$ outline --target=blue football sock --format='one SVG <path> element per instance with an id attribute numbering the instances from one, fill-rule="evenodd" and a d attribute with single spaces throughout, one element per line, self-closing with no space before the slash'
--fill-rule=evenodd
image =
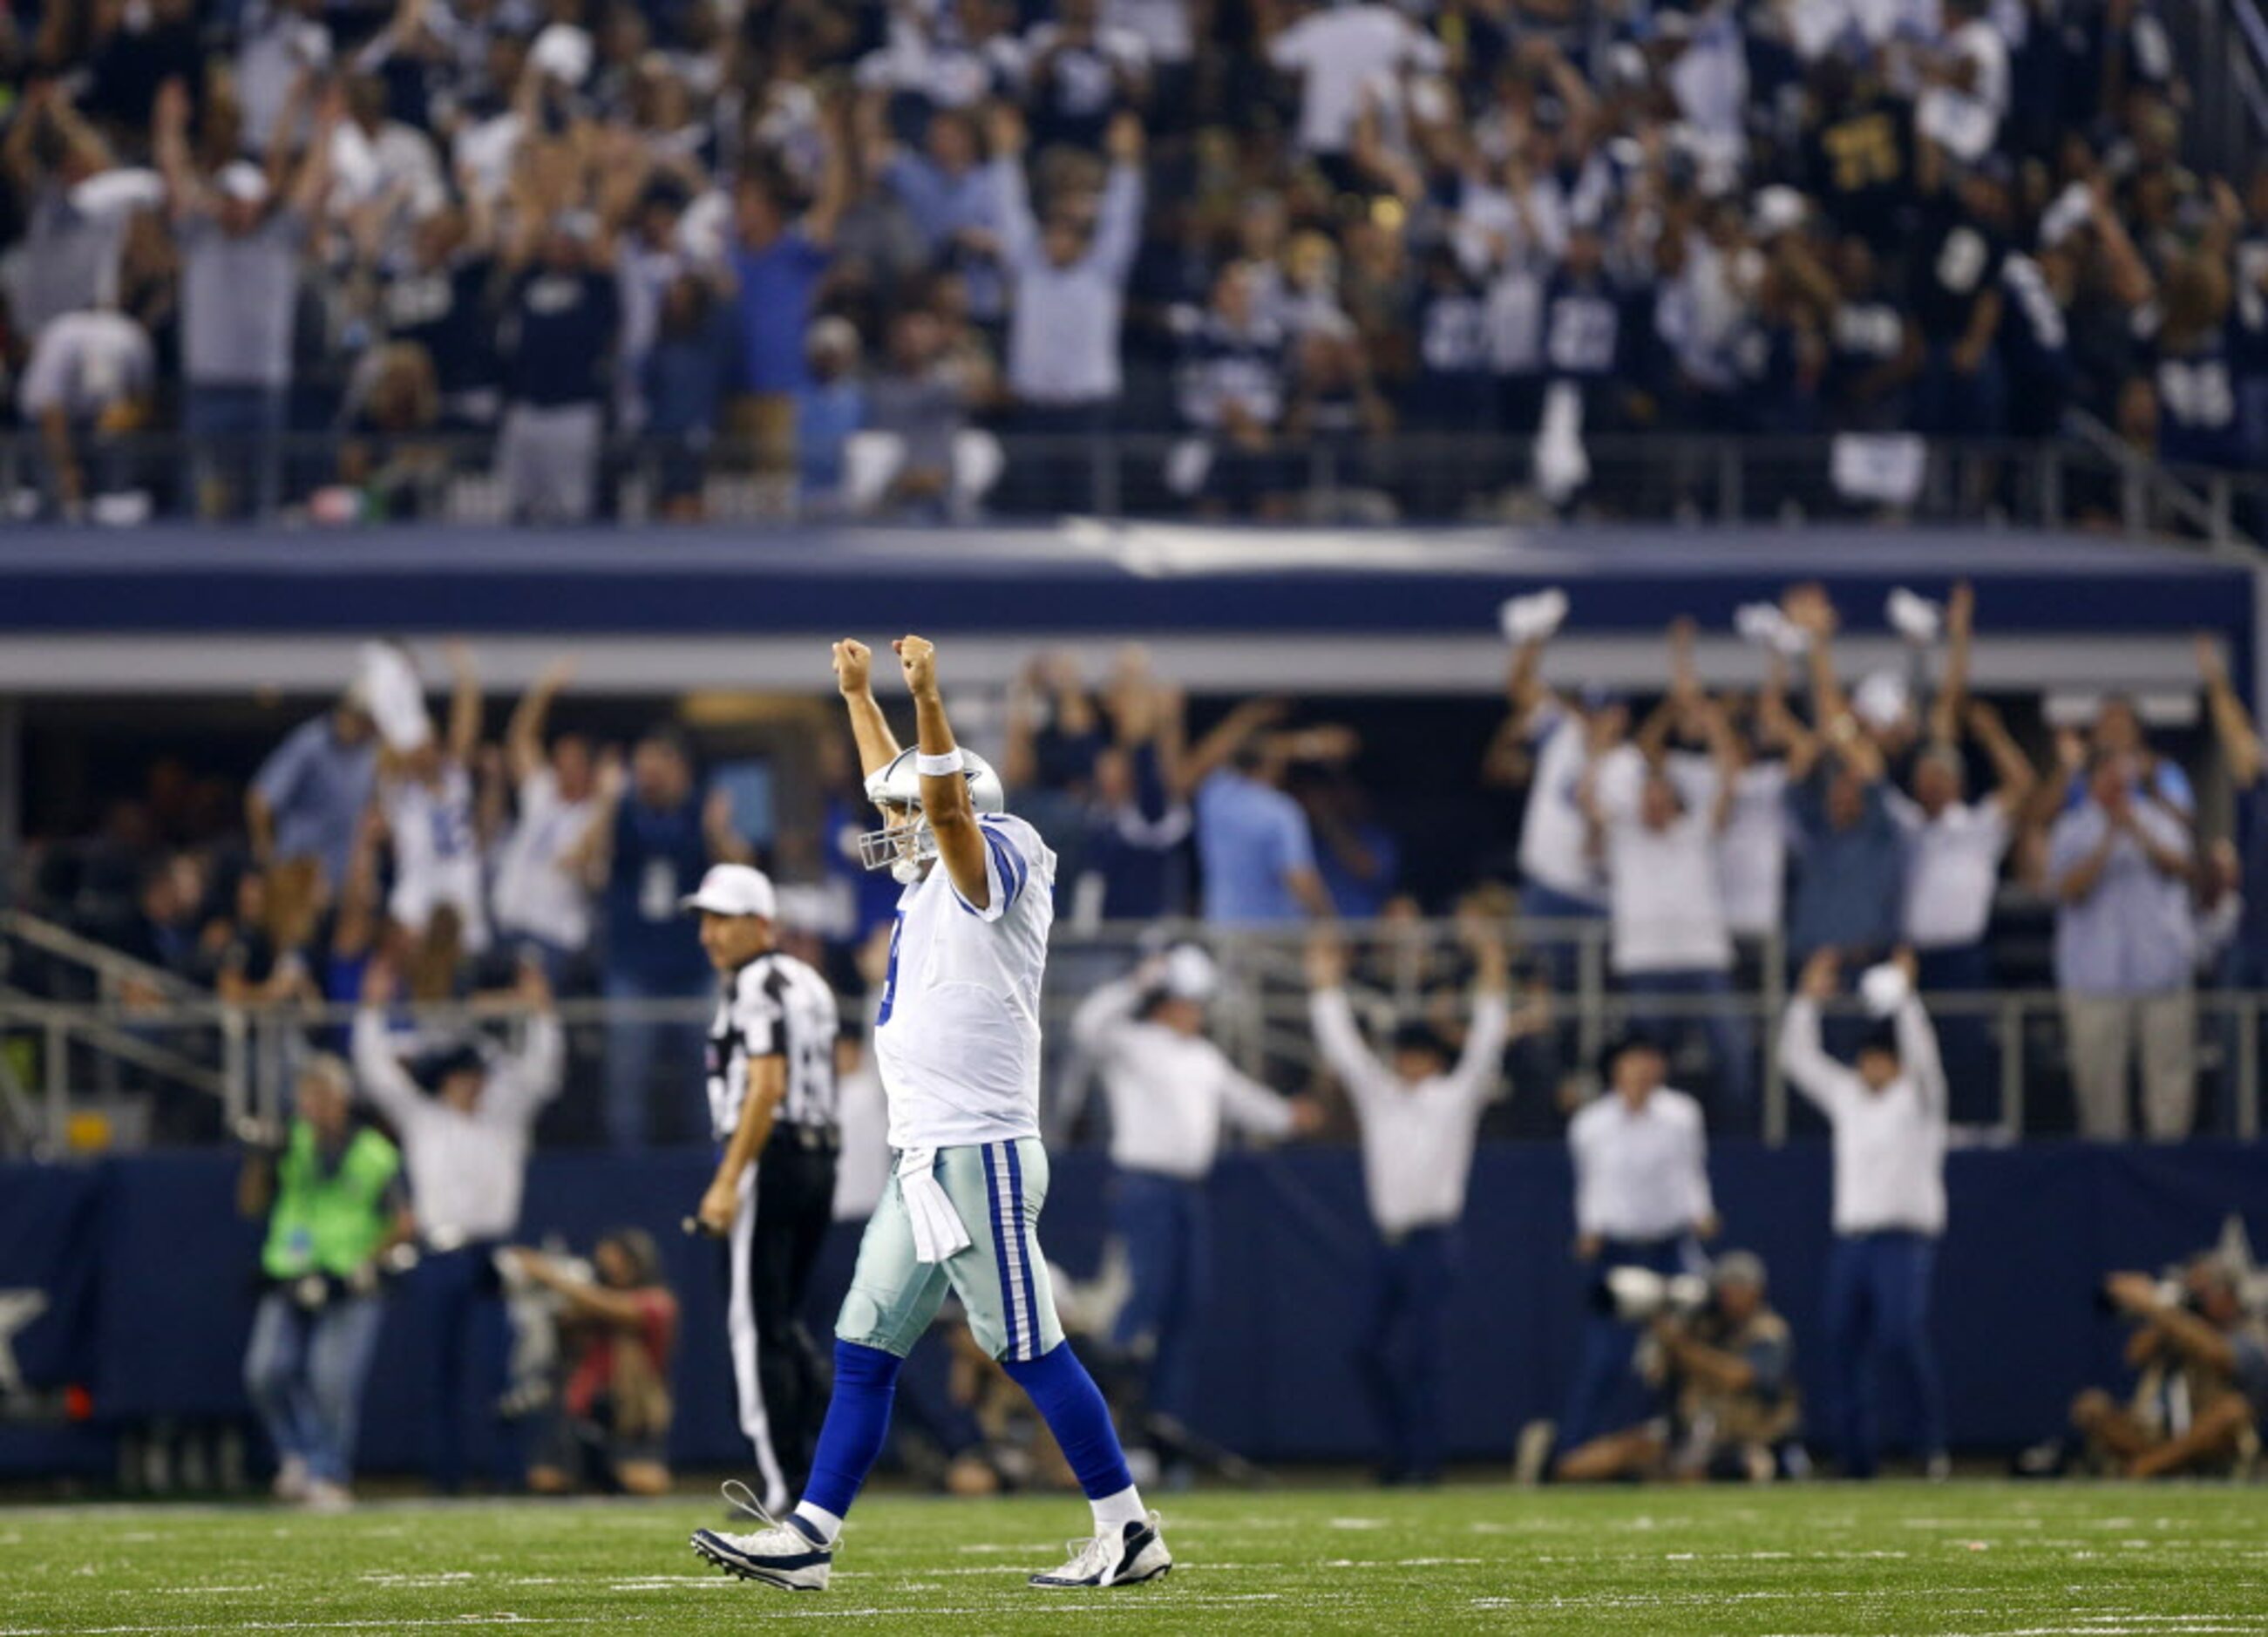
<path id="1" fill-rule="evenodd" d="M 834 1384 L 802 1500 L 838 1519 L 846 1515 L 885 1442 L 902 1358 L 882 1350 L 838 1339 L 836 1345 Z"/>
<path id="2" fill-rule="evenodd" d="M 1090 1501 L 1098 1501 L 1131 1491 L 1134 1484 L 1103 1396 L 1066 1341 L 1035 1360 L 1003 1360 L 1003 1367 L 1033 1400 Z"/>

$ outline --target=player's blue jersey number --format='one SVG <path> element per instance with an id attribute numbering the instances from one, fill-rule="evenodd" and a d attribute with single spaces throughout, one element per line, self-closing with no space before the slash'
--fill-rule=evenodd
<path id="1" fill-rule="evenodd" d="M 893 1010 L 904 912 L 900 911 L 895 913 L 882 995 L 876 1019 L 876 1028 L 889 1022 Z"/>

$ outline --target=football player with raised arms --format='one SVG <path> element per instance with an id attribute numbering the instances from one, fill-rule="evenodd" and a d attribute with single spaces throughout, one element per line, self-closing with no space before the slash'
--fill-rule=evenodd
<path id="1" fill-rule="evenodd" d="M 1061 1568 L 1031 1577 L 1038 1589 L 1100 1588 L 1157 1579 L 1172 1567 L 1157 1515 L 1144 1508 L 1101 1394 L 1064 1338 L 1036 1228 L 1049 1176 L 1038 1125 L 1041 994 L 1057 860 L 1032 826 L 1004 811 L 1003 785 L 987 763 L 956 746 L 940 697 L 933 645 L 910 634 L 892 644 L 917 710 L 917 748 L 902 751 L 871 689 L 869 648 L 847 638 L 834 645 L 834 666 L 862 762 L 867 795 L 881 811 L 885 827 L 861 838 L 865 863 L 903 882 L 873 1041 L 887 1100 L 895 1169 L 866 1229 L 837 1324 L 835 1383 L 803 1498 L 786 1520 L 774 1522 L 735 1484 L 726 1493 L 762 1523 L 753 1533 L 696 1532 L 695 1551 L 732 1574 L 792 1590 L 826 1586 L 843 1522 L 884 1442 L 899 1368 L 951 1289 L 962 1301 L 974 1338 L 1031 1397 L 1092 1503 L 1094 1532 Z"/>

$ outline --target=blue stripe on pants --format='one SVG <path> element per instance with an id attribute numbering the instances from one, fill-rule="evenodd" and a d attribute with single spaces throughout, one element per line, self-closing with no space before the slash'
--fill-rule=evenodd
<path id="1" fill-rule="evenodd" d="M 990 1234 L 993 1238 L 1005 1337 L 1005 1358 L 1021 1360 L 1031 1356 L 1029 1331 L 1019 1323 L 1016 1281 L 1011 1272 L 1008 1228 L 1003 1207 L 1004 1192 L 1002 1149 L 1009 1145 L 987 1145 L 984 1154 Z"/>
<path id="2" fill-rule="evenodd" d="M 1915 1451 L 1926 1457 L 1946 1449 L 1946 1432 L 1941 1389 L 1928 1332 L 1930 1290 L 1936 1246 L 1934 1236 L 1904 1229 L 1837 1236 L 1829 1263 L 1826 1309 L 1837 1452 L 1845 1477 L 1870 1478 L 1875 1470 L 1879 1444 L 1877 1418 L 1878 1363 L 1886 1360 L 1910 1397 L 1915 1417 Z"/>
<path id="3" fill-rule="evenodd" d="M 1011 1211 L 1010 1230 L 1014 1237 L 1015 1252 L 1011 1261 L 1020 1280 L 1022 1309 L 1025 1319 L 1026 1358 L 1036 1356 L 1039 1319 L 1029 1251 L 1023 1237 L 1025 1218 L 1020 1161 L 1015 1142 L 1003 1144 L 1008 1177 Z M 1004 1292 L 1013 1304 L 1014 1292 Z"/>

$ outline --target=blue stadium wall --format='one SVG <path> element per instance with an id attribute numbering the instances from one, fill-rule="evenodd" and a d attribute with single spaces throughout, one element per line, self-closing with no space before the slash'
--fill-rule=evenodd
<path id="1" fill-rule="evenodd" d="M 1969 1449 L 2011 1449 L 2053 1429 L 2076 1388 L 2117 1378 L 2117 1326 L 2097 1313 L 2090 1292 L 2103 1270 L 2161 1265 L 2213 1240 L 2232 1212 L 2268 1247 L 2268 1153 L 2255 1146 L 2198 1142 L 2174 1148 L 2108 1148 L 2056 1143 L 1955 1153 L 1949 1161 L 1951 1227 L 1940 1263 L 1936 1324 L 1956 1442 Z M 232 1215 L 234 1158 L 217 1153 L 140 1156 L 68 1167 L 0 1166 L 0 1288 L 47 1288 L 52 1309 L 15 1339 L 19 1360 L 34 1383 L 86 1385 L 97 1420 L 74 1434 L 0 1427 L 0 1472 L 110 1470 L 107 1429 L 123 1419 L 242 1416 L 239 1368 L 251 1316 L 258 1229 Z M 1372 1451 L 1368 1425 L 1349 1355 L 1363 1327 L 1369 1246 L 1353 1154 L 1297 1151 L 1228 1160 L 1211 1185 L 1216 1270 L 1200 1365 L 1203 1431 L 1266 1461 L 1359 1461 Z M 1563 1151 L 1543 1145 L 1491 1147 L 1479 1154 L 1465 1231 L 1448 1389 L 1450 1442 L 1462 1458 L 1504 1458 L 1522 1419 L 1557 1412 L 1584 1313 L 1584 1279 L 1570 1257 L 1571 1178 Z M 526 1235 L 562 1235 L 578 1247 L 616 1223 L 641 1224 L 660 1237 L 686 1310 L 674 1456 L 685 1465 L 734 1465 L 746 1453 L 733 1427 L 715 1247 L 682 1239 L 675 1224 L 707 1178 L 707 1156 L 689 1151 L 639 1159 L 556 1156 L 534 1161 L 526 1203 Z M 1819 1313 L 1828 1244 L 1829 1165 L 1823 1143 L 1779 1149 L 1720 1144 L 1711 1162 L 1729 1245 L 1753 1247 L 1769 1260 L 1777 1299 L 1794 1326 L 1806 1387 L 1816 1404 L 1823 1375 Z M 398 1300 L 390 1311 L 364 1420 L 364 1459 L 372 1471 L 416 1467 L 429 1371 L 420 1328 Z M 1051 1256 L 1078 1274 L 1093 1271 L 1106 1232 L 1107 1168 L 1095 1154 L 1060 1156 L 1044 1221 Z M 856 1230 L 844 1227 L 830 1243 L 813 1316 L 821 1334 L 847 1277 Z"/>

